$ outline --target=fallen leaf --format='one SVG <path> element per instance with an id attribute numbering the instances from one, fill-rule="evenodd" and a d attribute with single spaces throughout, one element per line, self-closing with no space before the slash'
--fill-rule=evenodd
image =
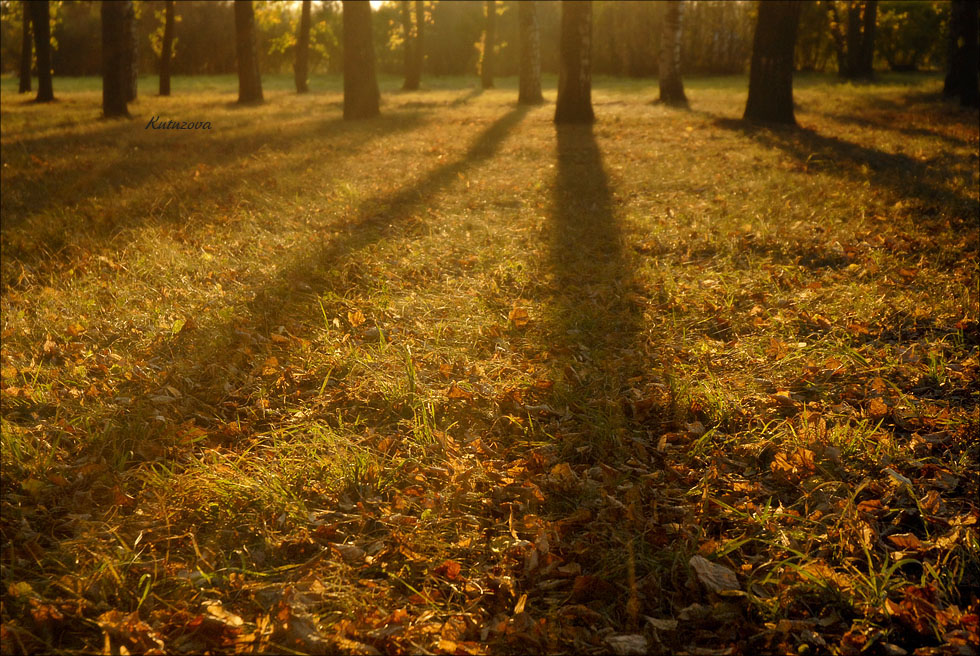
<path id="1" fill-rule="evenodd" d="M 515 328 L 521 328 L 527 326 L 530 320 L 527 310 L 516 307 L 509 312 L 508 318 Z"/>
<path id="2" fill-rule="evenodd" d="M 442 576 L 449 580 L 454 581 L 459 578 L 461 570 L 461 564 L 451 560 L 446 560 L 434 570 L 435 574 Z"/>
<path id="3" fill-rule="evenodd" d="M 644 636 L 637 634 L 626 634 L 620 635 L 606 636 L 605 641 L 616 656 L 640 656 L 646 654 L 648 650 L 648 644 L 647 640 Z"/>
<path id="4" fill-rule="evenodd" d="M 719 592 L 731 590 L 741 590 L 736 574 L 731 569 L 710 561 L 699 555 L 691 556 L 689 563 L 696 573 L 700 581 L 712 592 Z"/>

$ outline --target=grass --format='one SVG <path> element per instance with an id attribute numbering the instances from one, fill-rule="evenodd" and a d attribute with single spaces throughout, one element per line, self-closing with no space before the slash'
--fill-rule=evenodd
<path id="1" fill-rule="evenodd" d="M 345 124 L 338 78 L 315 79 L 310 96 L 295 96 L 286 76 L 268 78 L 265 105 L 239 109 L 232 77 L 175 79 L 173 97 L 140 96 L 131 120 L 102 121 L 97 79 L 58 80 L 54 105 L 32 105 L 0 79 L 2 130 L 2 630 L 5 651 L 142 651 L 471 653 L 603 651 L 609 636 L 640 633 L 651 651 L 868 652 L 891 645 L 936 654 L 977 644 L 978 298 L 978 132 L 975 115 L 940 101 L 936 76 L 884 76 L 873 85 L 852 85 L 815 75 L 796 80 L 798 131 L 741 124 L 744 78 L 688 79 L 691 112 L 656 106 L 650 81 L 597 79 L 595 127 L 554 127 L 552 105 L 518 108 L 513 79 L 481 92 L 472 79 L 431 79 L 423 92 L 398 92 L 399 79 L 384 79 L 381 117 Z M 740 590 L 719 592 L 690 562 L 698 554 L 729 570 Z M 211 131 L 144 131 L 151 116 L 212 122 Z"/>

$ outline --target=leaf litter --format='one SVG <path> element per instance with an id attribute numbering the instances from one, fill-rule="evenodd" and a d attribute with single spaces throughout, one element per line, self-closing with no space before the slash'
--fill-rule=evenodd
<path id="1" fill-rule="evenodd" d="M 31 251 L 31 231 L 4 227 L 3 312 L 3 644 L 14 652 L 245 653 L 808 653 L 967 654 L 977 649 L 977 315 L 975 237 L 961 228 L 976 216 L 975 178 L 956 188 L 956 173 L 919 180 L 930 194 L 909 192 L 899 171 L 871 172 L 839 152 L 839 170 L 795 166 L 795 152 L 832 146 L 765 132 L 740 135 L 706 118 L 686 138 L 690 153 L 671 153 L 663 137 L 697 117 L 631 113 L 637 104 L 611 108 L 592 136 L 560 134 L 558 169 L 553 171 L 555 135 L 542 110 L 514 123 L 490 100 L 392 134 L 341 134 L 335 151 L 365 147 L 333 194 L 301 207 L 284 192 L 337 185 L 318 169 L 297 167 L 315 150 L 265 151 L 240 166 L 242 208 L 214 195 L 188 199 L 200 218 L 177 229 L 163 216 L 127 229 L 111 249 L 82 235 L 57 258 Z M 606 220 L 615 240 L 584 246 L 581 257 L 549 240 L 575 232 L 581 216 Z M 968 144 L 942 152 L 943 138 L 917 137 L 952 172 L 977 147 L 975 125 Z M 595 202 L 580 208 L 564 189 L 576 175 L 603 173 L 607 188 L 585 180 Z M 386 158 L 421 172 L 414 179 L 378 181 L 373 163 Z M 909 139 L 882 127 L 852 137 L 890 149 Z M 705 105 L 719 116 L 729 111 L 730 96 L 702 88 Z M 801 118 L 822 135 L 843 129 L 816 111 Z M 298 171 L 295 182 L 279 175 L 281 196 L 261 191 L 270 171 Z M 661 180 L 652 163 L 670 156 L 685 174 Z M 221 162 L 195 167 L 194 177 L 221 176 Z M 138 190 L 120 190 L 122 201 L 142 208 Z M 479 198 L 513 198 L 503 213 Z M 826 90 L 803 92 L 809 103 L 826 103 Z M 902 87 L 865 90 L 899 99 Z M 714 156 L 727 170 L 699 167 Z M 522 182 L 538 178 L 549 197 Z"/>

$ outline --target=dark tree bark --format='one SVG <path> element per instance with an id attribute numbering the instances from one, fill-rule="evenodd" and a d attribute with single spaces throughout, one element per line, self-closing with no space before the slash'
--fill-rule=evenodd
<path id="1" fill-rule="evenodd" d="M 949 30 L 948 70 L 944 83 L 943 95 L 951 98 L 958 97 L 964 107 L 980 107 L 980 81 L 978 81 L 978 61 L 980 61 L 980 48 L 978 44 L 978 0 L 952 0 Z"/>
<path id="2" fill-rule="evenodd" d="M 102 53 L 103 95 L 103 113 L 106 118 L 125 116 L 129 116 L 127 105 L 127 89 L 128 83 L 126 61 L 129 49 L 129 39 L 126 30 L 126 14 L 132 10 L 132 0 L 103 0 L 101 7 Z"/>
<path id="3" fill-rule="evenodd" d="M 239 103 L 261 103 L 263 98 L 256 43 L 254 9 L 251 0 L 235 0 L 234 6 L 236 37 L 236 49 L 239 85 Z"/>
<path id="4" fill-rule="evenodd" d="M 413 27 L 412 4 L 410 0 L 401 0 L 400 4 L 404 38 L 404 77 L 403 90 L 418 90 L 420 83 L 420 72 L 417 66 L 419 60 L 416 53 L 418 47 L 417 30 Z"/>
<path id="5" fill-rule="evenodd" d="M 125 65 L 126 97 L 128 103 L 137 99 L 138 75 L 138 38 L 134 2 L 127 2 L 128 8 L 125 16 L 124 29 L 125 44 L 126 48 L 124 67 Z"/>
<path id="6" fill-rule="evenodd" d="M 856 72 L 857 76 L 869 79 L 873 77 L 874 42 L 876 31 L 877 5 L 877 0 L 868 0 L 865 4 L 862 17 L 863 21 L 863 25 L 861 39 L 859 46 L 858 68 Z"/>
<path id="7" fill-rule="evenodd" d="M 31 20 L 28 0 L 22 1 L 22 45 L 20 62 L 19 67 L 19 93 L 31 92 L 32 88 L 31 70 L 32 66 L 33 50 L 31 40 Z"/>
<path id="8" fill-rule="evenodd" d="M 684 90 L 680 72 L 681 56 L 682 16 L 682 5 L 680 0 L 673 0 L 667 4 L 662 30 L 658 77 L 659 83 L 660 102 L 670 105 L 679 106 L 687 106 L 688 102 Z"/>
<path id="9" fill-rule="evenodd" d="M 591 102 L 591 52 L 592 6 L 590 0 L 563 0 L 562 7 L 559 60 L 559 79 L 556 111 L 554 119 L 556 123 L 590 123 L 594 121 L 594 114 Z"/>
<path id="10" fill-rule="evenodd" d="M 846 67 L 845 77 L 850 78 L 854 78 L 858 76 L 858 72 L 860 68 L 860 52 L 859 45 L 861 41 L 861 30 L 862 24 L 860 3 L 852 0 L 849 4 L 847 15 L 846 50 Z"/>
<path id="11" fill-rule="evenodd" d="M 425 55 L 424 48 L 424 31 L 425 19 L 424 0 L 415 0 L 415 18 L 416 34 L 414 51 L 415 59 L 413 74 L 416 75 L 420 83 L 424 68 L 424 59 Z"/>
<path id="12" fill-rule="evenodd" d="M 34 44 L 36 56 L 38 80 L 38 91 L 35 102 L 49 102 L 54 101 L 51 67 L 50 28 L 50 13 L 48 0 L 33 0 L 29 2 L 34 39 Z"/>
<path id="13" fill-rule="evenodd" d="M 748 99 L 744 115 L 745 120 L 764 122 L 795 124 L 792 89 L 792 80 L 795 44 L 801 6 L 796 0 L 768 0 L 759 3 L 758 16 L 753 43 Z"/>
<path id="14" fill-rule="evenodd" d="M 848 67 L 844 35 L 841 30 L 841 17 L 833 0 L 825 0 L 825 5 L 829 14 L 831 24 L 830 26 L 835 48 L 836 57 L 838 68 L 838 74 L 846 78 Z"/>
<path id="15" fill-rule="evenodd" d="M 839 75 L 846 79 L 870 79 L 873 75 L 874 40 L 876 32 L 877 0 L 851 0 L 847 1 L 846 26 L 833 0 L 825 0 L 832 22 L 832 31 L 837 57 Z"/>
<path id="16" fill-rule="evenodd" d="M 309 46 L 311 25 L 311 0 L 303 0 L 302 4 L 301 17 L 298 30 L 294 67 L 294 79 L 297 93 L 308 93 Z"/>
<path id="17" fill-rule="evenodd" d="M 362 0 L 343 0 L 343 51 L 344 105 L 343 116 L 345 120 L 368 118 L 379 114 L 380 95 L 376 75 L 375 57 L 372 33 L 372 16 L 370 3 Z"/>
<path id="18" fill-rule="evenodd" d="M 539 104 L 543 102 L 541 81 L 540 33 L 537 16 L 537 7 L 536 2 L 529 0 L 518 3 L 519 19 L 520 60 L 519 75 L 519 94 L 518 103 L 523 104 Z"/>
<path id="19" fill-rule="evenodd" d="M 494 87 L 493 79 L 494 75 L 495 24 L 496 22 L 496 4 L 495 0 L 486 0 L 485 4 L 486 10 L 486 19 L 484 35 L 483 50 L 481 61 L 481 84 L 483 89 L 489 89 Z"/>
<path id="20" fill-rule="evenodd" d="M 174 31 L 175 27 L 175 19 L 174 15 L 175 5 L 174 0 L 166 0 L 165 5 L 165 20 L 163 37 L 161 47 L 161 52 L 159 78 L 159 95 L 164 96 L 169 96 L 171 90 L 170 81 Z"/>

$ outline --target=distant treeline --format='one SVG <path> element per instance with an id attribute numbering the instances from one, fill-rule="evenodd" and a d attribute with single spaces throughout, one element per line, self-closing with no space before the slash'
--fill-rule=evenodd
<path id="1" fill-rule="evenodd" d="M 692 0 L 685 3 L 682 45 L 683 74 L 729 74 L 747 71 L 757 7 L 755 2 Z M 656 76 L 664 3 L 632 0 L 599 0 L 594 3 L 593 73 L 625 76 Z M 937 1 L 879 2 L 875 40 L 875 67 L 881 70 L 941 69 L 946 57 L 945 29 L 950 3 Z M 230 1 L 177 1 L 176 46 L 171 72 L 178 75 L 227 74 L 236 72 L 234 19 Z M 426 0 L 425 75 L 475 75 L 480 58 L 485 2 Z M 53 73 L 58 76 L 100 75 L 101 70 L 100 3 L 95 1 L 52 1 Z M 291 72 L 300 2 L 255 1 L 262 72 Z M 809 71 L 837 71 L 837 62 L 829 3 L 812 1 L 803 8 L 796 50 L 797 69 Z M 341 28 L 342 20 L 340 1 L 313 2 L 310 60 L 312 73 L 339 72 L 342 68 Z M 399 74 L 403 72 L 403 37 L 399 2 L 387 1 L 373 12 L 375 46 L 380 72 Z M 141 73 L 157 73 L 163 25 L 163 0 L 136 1 Z M 517 75 L 518 61 L 516 1 L 497 2 L 497 75 Z M 20 60 L 22 3 L 14 0 L 0 0 L 2 72 L 16 71 Z M 538 4 L 543 72 L 557 74 L 560 1 L 542 0 Z"/>

